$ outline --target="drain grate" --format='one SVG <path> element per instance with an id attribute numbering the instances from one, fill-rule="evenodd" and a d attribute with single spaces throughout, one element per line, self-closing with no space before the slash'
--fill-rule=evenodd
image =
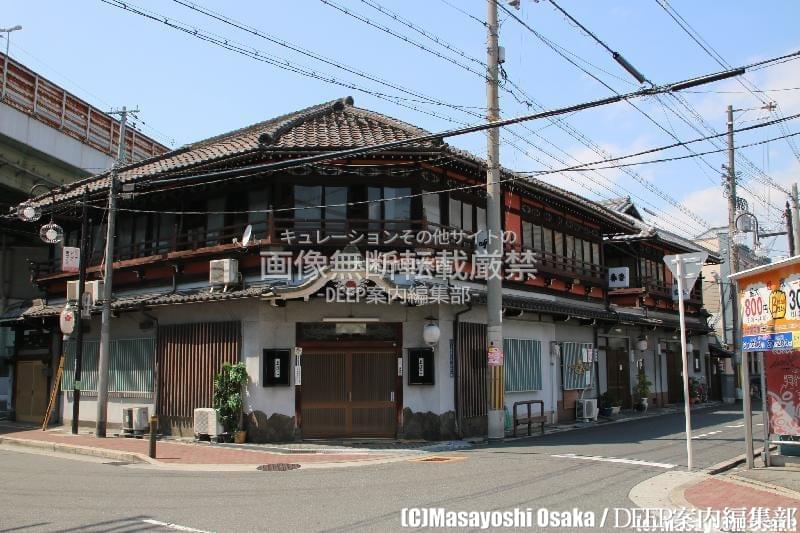
<path id="1" fill-rule="evenodd" d="M 256 470 L 263 471 L 286 471 L 298 469 L 302 466 L 300 464 L 292 463 L 274 463 L 272 464 L 267 464 L 258 466 Z"/>

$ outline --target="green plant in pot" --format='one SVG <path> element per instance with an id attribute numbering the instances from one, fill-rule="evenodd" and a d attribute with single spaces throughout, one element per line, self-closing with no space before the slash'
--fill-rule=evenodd
<path id="1" fill-rule="evenodd" d="M 247 383 L 248 377 L 245 364 L 240 362 L 235 364 L 225 363 L 222 368 L 221 372 L 216 375 L 214 379 L 213 406 L 217 410 L 220 421 L 226 433 L 238 443 L 244 442 L 246 437 L 243 426 L 244 417 L 243 408 L 244 388 Z"/>
<path id="2" fill-rule="evenodd" d="M 652 382 L 648 380 L 644 368 L 640 368 L 638 372 L 638 379 L 635 388 L 635 393 L 639 400 L 638 407 L 639 410 L 647 411 L 648 405 L 648 400 L 651 390 Z"/>
<path id="3" fill-rule="evenodd" d="M 607 391 L 600 396 L 599 401 L 599 414 L 602 416 L 607 417 L 611 416 L 612 412 L 613 404 L 613 398 Z"/>

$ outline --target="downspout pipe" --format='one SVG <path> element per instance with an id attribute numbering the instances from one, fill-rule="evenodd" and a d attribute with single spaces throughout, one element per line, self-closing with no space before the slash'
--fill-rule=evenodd
<path id="1" fill-rule="evenodd" d="M 160 374 L 157 353 L 154 353 L 153 372 L 153 395 L 154 413 L 151 414 L 157 416 L 159 404 L 159 380 Z M 143 316 L 149 320 L 153 321 L 155 330 L 155 343 L 157 347 L 158 333 L 159 321 L 157 317 L 151 314 L 143 307 L 141 310 Z"/>
<path id="2" fill-rule="evenodd" d="M 458 401 L 458 385 L 459 367 L 458 363 L 459 337 L 458 331 L 459 331 L 460 316 L 472 310 L 472 303 L 468 302 L 466 308 L 454 314 L 453 325 L 453 334 L 454 344 L 453 348 L 454 388 L 454 401 L 456 429 L 459 438 L 463 438 L 463 435 L 459 417 L 460 407 Z"/>

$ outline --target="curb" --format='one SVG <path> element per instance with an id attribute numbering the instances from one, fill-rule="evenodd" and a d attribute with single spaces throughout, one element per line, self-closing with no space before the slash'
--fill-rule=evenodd
<path id="1" fill-rule="evenodd" d="M 747 454 L 742 454 L 716 464 L 703 470 L 704 473 L 711 475 L 716 475 L 730 470 L 746 462 Z M 754 460 L 762 455 L 762 450 L 755 451 L 754 449 Z M 770 451 L 777 449 L 776 445 L 770 446 Z"/>
<path id="2" fill-rule="evenodd" d="M 142 464 L 151 464 L 160 465 L 160 462 L 145 455 L 133 452 L 128 452 L 76 445 L 34 440 L 5 437 L 0 436 L 0 445 L 6 445 L 33 448 L 41 450 L 79 455 L 83 455 L 108 459 L 114 461 Z"/>

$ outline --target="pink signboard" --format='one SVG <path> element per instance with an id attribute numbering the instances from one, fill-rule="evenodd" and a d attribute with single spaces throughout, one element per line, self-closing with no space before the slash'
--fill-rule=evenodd
<path id="1" fill-rule="evenodd" d="M 800 436 L 800 351 L 786 350 L 765 352 L 764 360 L 767 396 L 767 404 L 771 434 Z"/>

